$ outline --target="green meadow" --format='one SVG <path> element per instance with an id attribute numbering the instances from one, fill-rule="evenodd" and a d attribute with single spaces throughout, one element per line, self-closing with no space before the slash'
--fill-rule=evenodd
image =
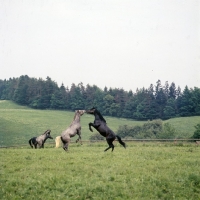
<path id="1" fill-rule="evenodd" d="M 32 200 L 39 199 L 58 199 L 78 199 L 82 200 L 89 199 L 103 200 L 118 199 L 142 200 L 157 199 L 188 199 L 192 200 L 200 199 L 200 161 L 199 157 L 200 153 L 200 146 L 194 143 L 180 142 L 175 143 L 171 142 L 127 142 L 127 148 L 125 149 L 116 141 L 114 142 L 115 150 L 104 152 L 107 145 L 105 141 L 99 142 L 93 142 L 85 141 L 82 145 L 74 143 L 70 144 L 68 153 L 61 148 L 55 148 L 52 140 L 47 140 L 44 149 L 31 149 L 27 142 L 31 137 L 41 135 L 46 129 L 51 129 L 54 138 L 69 126 L 74 116 L 74 112 L 49 110 L 36 110 L 15 104 L 11 101 L 0 101 L 0 147 L 15 146 L 8 148 L 0 148 L 0 197 L 5 200 L 22 199 Z M 165 121 L 174 126 L 178 133 L 178 137 L 187 138 L 193 135 L 195 125 L 200 122 L 200 117 L 188 117 L 186 118 L 176 118 Z M 120 125 L 141 125 L 145 122 L 114 118 L 105 116 L 107 122 L 112 129 L 116 131 Z M 88 140 L 92 133 L 88 129 L 88 123 L 94 120 L 93 116 L 85 114 L 81 117 L 82 131 L 82 140 Z"/>
<path id="2" fill-rule="evenodd" d="M 16 199 L 25 199 L 29 200 L 40 199 L 58 199 L 82 199 L 80 200 L 91 199 L 107 200 L 114 199 L 146 200 L 153 199 L 186 199 L 195 200 L 200 199 L 200 161 L 199 157 L 200 153 L 200 147 L 192 143 L 187 144 L 159 143 L 127 142 L 127 148 L 125 149 L 115 142 L 115 148 L 114 152 L 109 151 L 103 152 L 105 146 L 104 141 L 100 143 L 86 143 L 82 145 L 75 144 L 71 144 L 69 152 L 65 152 L 62 148 L 55 148 L 50 144 L 46 145 L 44 149 L 31 149 L 27 147 L 16 148 L 0 149 L 0 155 L 1 159 L 0 166 L 0 193 L 1 199 L 11 200 Z"/>
<path id="3" fill-rule="evenodd" d="M 25 106 L 21 106 L 16 104 L 11 101 L 6 101 L 2 100 L 4 101 L 0 101 L 0 146 L 24 145 L 27 144 L 29 139 L 34 136 L 38 136 L 45 132 L 47 129 L 51 129 L 51 134 L 54 138 L 59 135 L 64 130 L 69 126 L 72 121 L 74 116 L 74 112 L 67 111 L 49 110 L 36 110 Z M 164 121 L 164 123 L 169 122 L 177 131 L 177 138 L 188 138 L 192 136 L 195 130 L 194 126 L 198 123 L 200 123 L 200 116 L 195 117 L 175 118 Z M 120 118 L 116 118 L 104 116 L 109 126 L 112 130 L 116 132 L 120 125 L 131 125 L 129 126 L 141 125 L 147 121 L 137 121 L 126 119 Z M 94 132 L 90 132 L 88 128 L 88 123 L 94 121 L 94 117 L 91 115 L 85 114 L 81 117 L 82 133 L 82 140 L 88 140 L 91 135 L 96 133 Z M 47 143 L 54 142 L 51 140 L 47 140 Z M 72 141 L 76 139 L 73 137 Z"/>

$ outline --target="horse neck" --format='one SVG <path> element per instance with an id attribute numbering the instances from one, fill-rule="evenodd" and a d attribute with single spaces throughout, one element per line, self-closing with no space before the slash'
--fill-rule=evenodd
<path id="1" fill-rule="evenodd" d="M 42 135 L 42 139 L 45 140 L 47 139 L 47 134 L 43 134 L 45 135 Z"/>
<path id="2" fill-rule="evenodd" d="M 47 135 L 46 135 L 44 139 L 44 143 L 49 137 Z"/>
<path id="3" fill-rule="evenodd" d="M 43 134 L 37 137 L 38 142 L 39 141 L 44 141 L 47 135 L 45 134 Z"/>
<path id="4" fill-rule="evenodd" d="M 95 114 L 95 121 L 100 121 L 104 122 L 98 114 Z"/>
<path id="5" fill-rule="evenodd" d="M 80 115 L 78 114 L 77 113 L 74 117 L 74 119 L 71 124 L 71 125 L 75 123 L 79 123 L 80 121 Z"/>
<path id="6" fill-rule="evenodd" d="M 49 135 L 47 134 L 46 133 L 44 139 L 46 140 L 47 139 Z"/>

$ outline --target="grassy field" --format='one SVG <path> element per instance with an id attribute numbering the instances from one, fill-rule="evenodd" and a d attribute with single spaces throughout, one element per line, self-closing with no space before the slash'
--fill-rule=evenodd
<path id="1" fill-rule="evenodd" d="M 50 144 L 46 145 L 44 149 L 31 149 L 27 147 L 21 148 L 0 149 L 0 155 L 1 159 L 0 166 L 0 193 L 1 199 L 11 200 L 16 199 L 38 200 L 49 199 L 55 200 L 64 199 L 98 199 L 102 200 L 113 199 L 130 199 L 139 200 L 160 199 L 186 199 L 195 200 L 200 199 L 200 170 L 199 172 L 200 161 L 199 157 L 200 153 L 200 147 L 193 144 L 151 143 L 139 143 L 129 142 L 126 149 L 122 148 L 116 141 L 115 144 L 116 147 L 113 153 L 109 151 L 105 153 L 103 151 L 107 145 L 103 142 L 101 143 L 89 143 L 81 146 L 76 144 L 71 144 L 69 152 L 65 152 L 62 148 L 55 149 Z"/>
<path id="2" fill-rule="evenodd" d="M 107 146 L 105 141 L 97 143 L 85 143 L 82 145 L 74 143 L 70 144 L 68 153 L 61 148 L 54 148 L 54 144 L 48 139 L 44 149 L 31 149 L 28 145 L 28 140 L 32 137 L 42 134 L 46 129 L 51 129 L 53 138 L 59 135 L 63 130 L 69 126 L 74 116 L 74 112 L 47 110 L 34 110 L 27 107 L 17 105 L 10 101 L 0 101 L 0 146 L 6 146 L 15 145 L 18 147 L 12 148 L 0 148 L 0 155 L 1 159 L 0 166 L 0 198 L 7 200 L 20 199 L 25 199 L 29 200 L 33 199 L 73 199 L 100 199 L 104 200 L 111 199 L 148 199 L 188 199 L 192 200 L 200 199 L 200 173 L 199 169 L 200 163 L 200 147 L 193 143 L 185 143 L 179 142 L 175 143 L 145 142 L 127 142 L 127 150 L 120 146 L 118 142 L 115 142 L 115 151 L 102 152 Z M 200 122 L 200 117 L 188 117 L 171 119 L 163 122 L 168 122 L 175 127 L 179 135 L 186 138 L 194 134 L 194 125 Z M 145 122 L 114 118 L 105 116 L 108 124 L 115 132 L 120 125 L 141 125 Z M 94 120 L 93 116 L 85 114 L 81 117 L 82 131 L 82 139 L 87 141 L 92 133 L 88 129 L 88 123 Z"/>
<path id="3" fill-rule="evenodd" d="M 16 104 L 11 101 L 0 101 L 0 146 L 19 145 L 23 144 L 27 144 L 29 139 L 34 136 L 38 136 L 48 129 L 51 129 L 51 134 L 54 138 L 62 133 L 61 132 L 67 128 L 71 122 L 74 116 L 74 112 L 65 111 L 47 110 L 36 110 L 29 108 L 25 106 L 20 106 Z M 200 116 L 196 117 L 176 118 L 164 121 L 164 123 L 167 122 L 174 126 L 178 133 L 177 137 L 187 138 L 192 136 L 195 130 L 194 126 L 200 122 Z M 117 131 L 120 125 L 129 125 L 133 126 L 138 125 L 142 125 L 145 121 L 137 121 L 120 118 L 116 118 L 104 116 L 109 126 L 113 131 Z M 81 117 L 82 133 L 82 140 L 88 140 L 91 135 L 96 133 L 95 132 L 90 132 L 88 128 L 88 123 L 94 121 L 94 117 L 91 115 L 85 114 Z M 47 140 L 47 143 L 53 141 L 51 140 Z"/>

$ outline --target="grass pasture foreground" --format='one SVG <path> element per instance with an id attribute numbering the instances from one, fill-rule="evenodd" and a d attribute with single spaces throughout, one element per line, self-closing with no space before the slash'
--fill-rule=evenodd
<path id="1" fill-rule="evenodd" d="M 16 148 L 0 149 L 0 155 L 1 159 L 0 166 L 0 193 L 1 199 L 11 200 L 16 199 L 57 199 L 100 199 L 104 200 L 111 199 L 186 199 L 200 199 L 200 161 L 199 157 L 200 153 L 200 146 L 197 146 L 192 143 L 183 144 L 155 143 L 142 143 L 129 142 L 126 150 L 115 141 L 115 148 L 114 152 L 109 151 L 103 152 L 107 145 L 105 141 L 100 143 L 90 143 L 82 145 L 72 143 L 69 148 L 69 152 L 65 152 L 61 147 L 57 149 L 50 145 L 46 145 L 44 149 L 30 149 L 30 147 Z"/>

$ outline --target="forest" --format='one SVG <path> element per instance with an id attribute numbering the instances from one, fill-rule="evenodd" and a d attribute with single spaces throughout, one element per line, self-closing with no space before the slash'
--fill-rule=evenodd
<path id="1" fill-rule="evenodd" d="M 45 80 L 41 79 L 32 78 L 26 75 L 23 75 L 17 78 L 11 78 L 8 80 L 0 80 L 0 100 L 11 100 L 21 105 L 26 105 L 35 109 L 47 109 L 66 110 L 73 111 L 77 109 L 88 109 L 92 107 L 96 107 L 104 115 L 121 118 L 120 117 L 138 120 L 168 119 L 173 117 L 196 116 L 200 116 L 200 88 L 196 87 L 190 88 L 186 85 L 182 92 L 181 88 L 176 86 L 175 82 L 169 83 L 166 81 L 163 86 L 159 79 L 154 85 L 152 84 L 147 88 L 141 88 L 136 90 L 135 92 L 131 91 L 126 91 L 122 88 L 110 88 L 106 87 L 102 89 L 95 85 L 88 85 L 84 86 L 83 83 L 76 84 L 72 83 L 70 87 L 65 87 L 63 83 L 59 88 L 58 84 L 49 77 Z"/>

